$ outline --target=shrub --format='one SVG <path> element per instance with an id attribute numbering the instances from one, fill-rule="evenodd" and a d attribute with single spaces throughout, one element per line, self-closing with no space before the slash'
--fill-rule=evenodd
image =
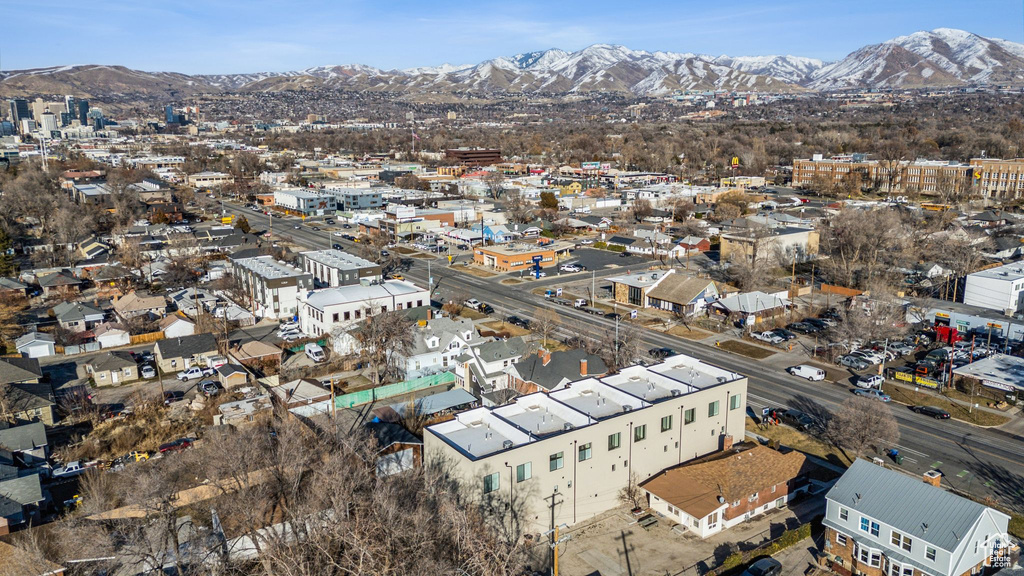
<path id="1" fill-rule="evenodd" d="M 607 249 L 607 243 L 602 241 L 598 241 L 593 244 L 594 249 Z"/>
<path id="2" fill-rule="evenodd" d="M 625 251 L 627 249 L 623 246 L 619 245 L 609 245 L 608 244 L 607 249 L 614 252 L 618 252 L 620 253 Z"/>
<path id="3" fill-rule="evenodd" d="M 727 572 L 743 563 L 743 553 L 740 551 L 736 551 L 727 557 L 719 568 L 720 571 Z"/>

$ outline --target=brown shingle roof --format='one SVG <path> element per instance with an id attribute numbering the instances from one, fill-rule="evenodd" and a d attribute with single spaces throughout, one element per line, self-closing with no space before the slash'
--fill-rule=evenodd
<path id="1" fill-rule="evenodd" d="M 806 456 L 796 451 L 784 454 L 763 446 L 757 446 L 751 449 L 725 457 L 703 462 L 681 466 L 664 471 L 643 483 L 641 487 L 652 494 L 681 509 L 692 517 L 703 518 L 723 505 L 719 500 L 720 495 L 725 504 L 744 499 L 754 494 L 778 484 L 783 484 L 799 476 L 806 463 Z"/>
<path id="2" fill-rule="evenodd" d="M 675 304 L 685 305 L 692 301 L 711 285 L 713 291 L 717 292 L 714 288 L 714 283 L 708 279 L 694 278 L 686 278 L 673 274 L 666 278 L 652 289 L 648 291 L 647 297 Z"/>

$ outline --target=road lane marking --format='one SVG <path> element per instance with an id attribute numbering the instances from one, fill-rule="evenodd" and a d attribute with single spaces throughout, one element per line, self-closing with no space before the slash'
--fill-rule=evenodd
<path id="1" fill-rule="evenodd" d="M 962 479 L 971 474 L 968 470 L 963 470 L 955 476 Z"/>
<path id="2" fill-rule="evenodd" d="M 943 463 L 942 461 L 936 461 L 930 464 L 931 469 L 936 469 L 940 467 Z"/>

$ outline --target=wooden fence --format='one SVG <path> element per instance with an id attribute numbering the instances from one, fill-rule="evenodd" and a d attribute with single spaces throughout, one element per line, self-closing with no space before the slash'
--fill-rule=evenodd
<path id="1" fill-rule="evenodd" d="M 130 343 L 133 345 L 149 343 L 158 341 L 164 339 L 164 332 L 162 331 L 148 333 L 135 335 L 130 335 Z"/>

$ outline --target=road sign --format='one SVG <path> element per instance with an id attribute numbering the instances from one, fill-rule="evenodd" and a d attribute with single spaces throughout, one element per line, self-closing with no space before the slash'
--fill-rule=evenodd
<path id="1" fill-rule="evenodd" d="M 451 263 L 454 257 L 453 255 L 448 255 L 447 258 L 449 263 Z"/>
<path id="2" fill-rule="evenodd" d="M 543 261 L 543 256 L 539 255 L 532 257 L 532 261 L 537 264 L 538 264 Z"/>
<path id="3" fill-rule="evenodd" d="M 764 407 L 762 410 L 762 417 L 767 417 L 769 413 L 769 409 L 768 407 Z"/>
<path id="4" fill-rule="evenodd" d="M 637 310 L 632 310 L 630 313 L 630 317 L 631 319 L 635 319 L 638 317 L 638 313 Z"/>
<path id="5" fill-rule="evenodd" d="M 557 288 L 556 291 L 556 296 L 561 297 L 562 295 L 562 288 Z"/>

